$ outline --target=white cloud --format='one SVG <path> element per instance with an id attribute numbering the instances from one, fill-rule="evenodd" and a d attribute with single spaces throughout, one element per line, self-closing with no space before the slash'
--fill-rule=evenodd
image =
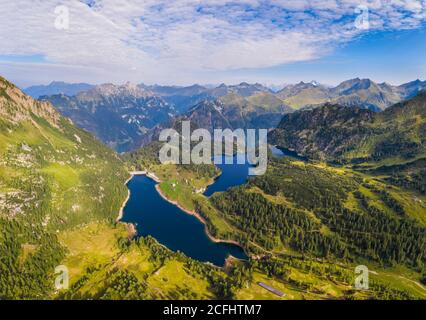
<path id="1" fill-rule="evenodd" d="M 112 81 L 123 81 L 128 80 L 154 82 L 186 82 L 195 81 L 198 75 L 211 71 L 226 71 L 237 69 L 267 67 L 288 63 L 316 59 L 331 51 L 335 46 L 354 38 L 366 30 L 359 30 L 354 27 L 355 14 L 354 9 L 361 4 L 366 4 L 370 11 L 370 26 L 373 30 L 417 28 L 426 18 L 426 2 L 413 0 L 288 0 L 244 0 L 240 1 L 210 0 L 199 1 L 193 0 L 133 0 L 109 0 L 61 1 L 55 0 L 33 1 L 30 6 L 27 0 L 0 0 L 1 19 L 0 24 L 0 55 L 44 55 L 49 64 L 46 68 L 63 67 L 64 73 L 75 67 L 90 74 L 90 81 L 101 81 L 102 76 Z M 55 17 L 54 10 L 57 5 L 67 5 L 70 10 L 70 29 L 57 31 L 54 26 Z M 42 70 L 42 65 L 27 64 L 30 69 Z M 9 65 L 7 70 L 13 70 L 13 65 Z"/>

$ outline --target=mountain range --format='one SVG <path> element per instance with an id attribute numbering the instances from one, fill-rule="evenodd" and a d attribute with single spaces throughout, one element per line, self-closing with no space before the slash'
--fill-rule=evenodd
<path id="1" fill-rule="evenodd" d="M 61 94 L 40 97 L 40 101 L 49 101 L 65 116 L 70 118 L 80 127 L 92 133 L 103 142 L 113 148 L 121 152 L 139 147 L 141 138 L 144 133 L 158 123 L 165 122 L 177 114 L 175 107 L 167 102 L 159 96 L 155 95 L 150 91 L 143 87 L 128 83 L 120 86 L 110 84 L 106 84 L 94 87 L 90 90 L 81 92 L 73 96 Z"/>
<path id="2" fill-rule="evenodd" d="M 158 125 L 163 127 L 178 117 L 185 117 L 192 120 L 197 124 L 218 121 L 207 118 L 212 117 L 221 118 L 221 127 L 227 128 L 248 127 L 261 127 L 274 128 L 284 114 L 293 110 L 288 107 L 268 89 L 259 84 L 252 85 L 245 83 L 233 86 L 221 85 L 217 88 L 209 89 L 196 85 L 188 87 L 145 86 L 127 83 L 123 85 L 104 84 L 79 93 L 73 96 L 61 94 L 40 97 L 40 101 L 49 101 L 65 116 L 70 118 L 80 127 L 91 132 L 103 142 L 120 152 L 136 149 L 144 144 L 152 134 L 151 129 Z"/>
<path id="3" fill-rule="evenodd" d="M 399 86 L 395 86 L 385 83 L 376 83 L 369 79 L 365 79 L 355 78 L 341 83 L 335 87 L 328 87 L 320 84 L 314 81 L 309 83 L 301 82 L 295 85 L 290 85 L 277 92 L 277 96 L 283 100 L 286 104 L 295 109 L 310 107 L 314 107 L 326 103 L 334 103 L 349 107 L 355 106 L 368 109 L 375 111 L 381 111 L 396 103 L 409 98 L 415 95 L 421 90 L 426 88 L 426 81 L 417 80 Z"/>
<path id="4" fill-rule="evenodd" d="M 259 83 L 251 84 L 244 82 L 237 85 L 228 85 L 222 84 L 216 87 L 209 87 L 194 85 L 188 87 L 135 84 L 127 83 L 123 85 L 103 84 L 75 94 L 58 93 L 39 96 L 41 100 L 51 102 L 63 115 L 72 119 L 78 126 L 91 132 L 103 142 L 116 150 L 122 152 L 136 149 L 152 139 L 158 129 L 167 126 L 177 118 L 182 119 L 187 118 L 195 122 L 197 126 L 204 124 L 211 130 L 214 124 L 224 128 L 275 128 L 282 116 L 295 110 L 316 108 L 328 103 L 349 107 L 356 107 L 379 112 L 398 102 L 411 98 L 426 87 L 426 81 L 417 80 L 398 86 L 394 86 L 384 83 L 377 84 L 373 80 L 356 78 L 343 82 L 335 87 L 326 86 L 314 81 L 308 83 L 302 82 L 292 85 L 287 85 L 277 93 Z M 61 86 L 50 85 L 46 87 L 46 93 L 51 93 L 56 86 L 58 92 L 71 92 L 77 85 L 69 85 L 69 91 L 66 84 L 61 83 Z M 43 91 L 39 87 L 38 94 Z M 35 89 L 29 88 L 27 92 Z"/>

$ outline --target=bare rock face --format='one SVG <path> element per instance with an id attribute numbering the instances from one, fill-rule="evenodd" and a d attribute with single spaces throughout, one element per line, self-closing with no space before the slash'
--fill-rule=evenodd
<path id="1" fill-rule="evenodd" d="M 36 116 L 44 119 L 57 128 L 61 116 L 53 107 L 50 103 L 37 101 L 24 93 L 14 85 L 0 76 L 0 114 L 2 118 L 10 121 L 16 123 L 26 120 L 30 120 L 32 114 Z"/>

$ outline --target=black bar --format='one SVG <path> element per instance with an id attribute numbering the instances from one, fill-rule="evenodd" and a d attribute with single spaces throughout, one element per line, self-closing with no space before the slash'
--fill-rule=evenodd
<path id="1" fill-rule="evenodd" d="M 422 314 L 426 305 L 425 301 L 339 301 L 334 301 L 0 301 L 0 309 L 2 313 L 9 309 L 15 320 L 22 312 L 34 315 L 40 312 L 40 316 L 50 315 L 57 318 L 65 315 L 69 318 L 79 320 L 83 317 L 94 316 L 99 320 L 99 316 L 113 317 L 119 319 L 127 318 L 156 320 L 179 319 L 277 319 L 297 319 L 307 317 L 322 317 L 344 319 L 355 316 L 382 319 L 388 315 L 394 315 L 403 310 L 406 318 L 410 313 L 417 314 Z"/>

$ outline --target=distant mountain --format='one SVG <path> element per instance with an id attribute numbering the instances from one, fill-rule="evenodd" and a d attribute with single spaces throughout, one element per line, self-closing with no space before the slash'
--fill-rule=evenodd
<path id="1" fill-rule="evenodd" d="M 416 95 L 422 90 L 426 89 L 426 81 L 420 81 L 418 78 L 417 80 L 401 85 L 398 87 L 400 94 L 406 98 L 407 99 L 412 97 Z"/>
<path id="2" fill-rule="evenodd" d="M 331 98 L 330 89 L 314 81 L 309 83 L 301 82 L 297 84 L 293 85 L 289 85 L 285 87 L 276 94 L 279 98 L 283 100 L 286 105 L 290 106 L 295 109 L 299 109 L 306 106 L 311 105 L 323 103 L 328 102 Z"/>
<path id="3" fill-rule="evenodd" d="M 146 86 L 144 87 L 150 90 L 156 95 L 160 97 L 169 103 L 174 105 L 178 113 L 184 113 L 191 107 L 203 100 L 213 98 L 209 92 L 208 88 L 198 85 L 194 85 L 186 87 L 174 86 L 163 86 L 156 85 L 152 86 Z"/>
<path id="4" fill-rule="evenodd" d="M 293 111 L 292 109 L 283 105 L 282 101 L 270 93 L 263 92 L 247 97 L 243 97 L 235 93 L 228 94 L 217 99 L 203 100 L 194 106 L 184 114 L 171 119 L 169 122 L 160 124 L 151 129 L 144 135 L 142 144 L 145 145 L 153 141 L 157 140 L 162 129 L 169 128 L 175 128 L 177 124 L 183 121 L 190 121 L 194 128 L 201 128 L 209 130 L 211 133 L 215 129 L 229 129 L 233 130 L 239 128 L 247 129 L 251 128 L 274 129 L 281 119 L 282 115 Z"/>
<path id="5" fill-rule="evenodd" d="M 32 86 L 25 89 L 22 91 L 34 98 L 37 99 L 42 96 L 60 94 L 71 96 L 78 94 L 80 92 L 88 90 L 95 86 L 89 84 L 83 83 L 76 83 L 72 84 L 63 82 L 59 82 L 55 81 L 47 85 L 42 85 Z"/>
<path id="6" fill-rule="evenodd" d="M 284 113 L 294 111 L 286 105 L 271 90 L 260 84 L 241 83 L 237 85 L 228 86 L 223 84 L 215 88 L 208 88 L 198 85 L 194 85 L 186 87 L 136 84 L 127 83 L 123 85 L 104 84 L 79 93 L 73 96 L 62 94 L 39 97 L 43 101 L 49 101 L 65 116 L 71 118 L 76 125 L 91 132 L 103 142 L 120 152 L 129 151 L 137 148 L 146 141 L 150 141 L 157 131 L 154 127 L 163 127 L 177 119 L 184 118 L 190 118 L 197 126 L 210 128 L 218 123 L 217 119 L 221 119 L 223 125 L 230 128 L 275 128 Z"/>
<path id="7" fill-rule="evenodd" d="M 260 83 L 250 84 L 245 82 L 235 85 L 222 84 L 216 87 L 207 87 L 195 84 L 191 86 L 168 86 L 136 84 L 115 85 L 107 84 L 97 86 L 73 95 L 61 94 L 42 96 L 41 99 L 52 102 L 62 114 L 70 118 L 79 126 L 91 132 L 105 143 L 121 152 L 135 149 L 154 135 L 150 130 L 158 125 L 162 127 L 177 117 L 189 117 L 199 124 L 206 124 L 210 130 L 211 124 L 220 119 L 231 128 L 275 128 L 283 115 L 298 109 L 312 109 L 327 103 L 350 107 L 368 109 L 376 112 L 384 110 L 389 106 L 412 97 L 425 87 L 426 83 L 418 80 L 399 86 L 394 86 L 384 83 L 379 84 L 367 79 L 354 78 L 343 82 L 335 87 L 329 87 L 314 81 L 285 86 L 282 90 L 275 92 Z M 212 106 L 221 105 L 219 115 Z"/>
<path id="8" fill-rule="evenodd" d="M 249 97 L 261 93 L 273 93 L 270 89 L 260 84 L 250 84 L 243 82 L 237 85 L 229 85 L 222 84 L 216 87 L 210 88 L 198 85 L 194 85 L 186 87 L 174 86 L 160 86 L 156 85 L 152 86 L 144 86 L 155 94 L 159 96 L 169 103 L 174 104 L 180 113 L 184 113 L 195 105 L 204 100 L 213 100 L 230 94 L 234 94 L 243 97 Z"/>
<path id="9" fill-rule="evenodd" d="M 242 125 L 239 119 L 235 119 L 226 114 L 226 108 L 224 104 L 218 100 L 210 101 L 205 100 L 201 102 L 192 108 L 183 118 L 185 120 L 189 120 L 195 127 L 207 129 L 208 131 L 213 132 L 214 129 L 225 129 L 227 128 L 232 129 L 237 122 Z"/>
<path id="10" fill-rule="evenodd" d="M 299 84 L 286 86 L 280 91 L 276 95 L 288 105 L 295 109 L 315 107 L 325 103 L 332 103 L 350 107 L 358 107 L 367 109 L 378 112 L 383 110 L 396 103 L 410 98 L 426 87 L 426 83 L 419 80 L 398 86 L 393 86 L 386 83 L 378 84 L 369 79 L 364 79 L 357 78 L 345 81 L 335 87 L 326 87 L 314 81 L 309 83 L 300 82 Z"/>
<path id="11" fill-rule="evenodd" d="M 311 110 L 295 112 L 284 116 L 277 129 L 270 133 L 270 142 L 282 147 L 294 150 L 300 154 L 316 159 L 332 161 L 358 163 L 371 161 L 376 162 L 385 161 L 395 163 L 404 162 L 421 158 L 426 156 L 426 91 L 421 91 L 418 95 L 406 101 L 393 105 L 382 112 L 376 113 L 358 108 L 348 108 L 337 105 L 328 104 Z M 347 88 L 353 88 L 349 84 Z"/>
<path id="12" fill-rule="evenodd" d="M 279 122 L 282 116 L 287 113 L 293 112 L 294 110 L 286 105 L 272 93 L 268 91 L 255 91 L 251 96 L 242 96 L 234 92 L 232 92 L 224 96 L 219 97 L 217 100 L 223 104 L 222 114 L 228 119 L 233 128 L 274 128 Z"/>
<path id="13" fill-rule="evenodd" d="M 100 85 L 71 97 L 63 94 L 50 96 L 41 97 L 41 100 L 50 102 L 64 115 L 72 119 L 76 125 L 91 132 L 103 142 L 120 152 L 131 150 L 140 146 L 142 134 L 159 123 L 165 122 L 178 113 L 174 106 L 157 96 L 147 88 L 129 83 L 126 84 L 119 86 L 111 84 Z"/>
<path id="14" fill-rule="evenodd" d="M 179 86 L 159 86 L 161 85 L 146 86 L 146 89 L 147 88 L 156 94 L 163 97 L 168 96 L 178 96 L 176 95 L 185 96 L 195 96 L 203 93 L 209 90 L 205 87 L 196 84 L 194 85 L 185 87 Z"/>
<path id="15" fill-rule="evenodd" d="M 215 88 L 209 90 L 209 94 L 214 97 L 217 98 L 231 94 L 235 94 L 244 97 L 248 97 L 260 93 L 266 93 L 264 92 L 272 93 L 272 90 L 258 83 L 254 84 L 250 84 L 245 82 L 243 82 L 237 85 L 228 85 L 222 84 Z"/>
<path id="16" fill-rule="evenodd" d="M 406 98 L 400 94 L 398 88 L 387 84 L 378 84 L 368 79 L 361 79 L 357 78 L 346 81 L 331 89 L 332 102 L 346 106 L 351 107 L 357 106 L 375 111 L 380 111 Z"/>

